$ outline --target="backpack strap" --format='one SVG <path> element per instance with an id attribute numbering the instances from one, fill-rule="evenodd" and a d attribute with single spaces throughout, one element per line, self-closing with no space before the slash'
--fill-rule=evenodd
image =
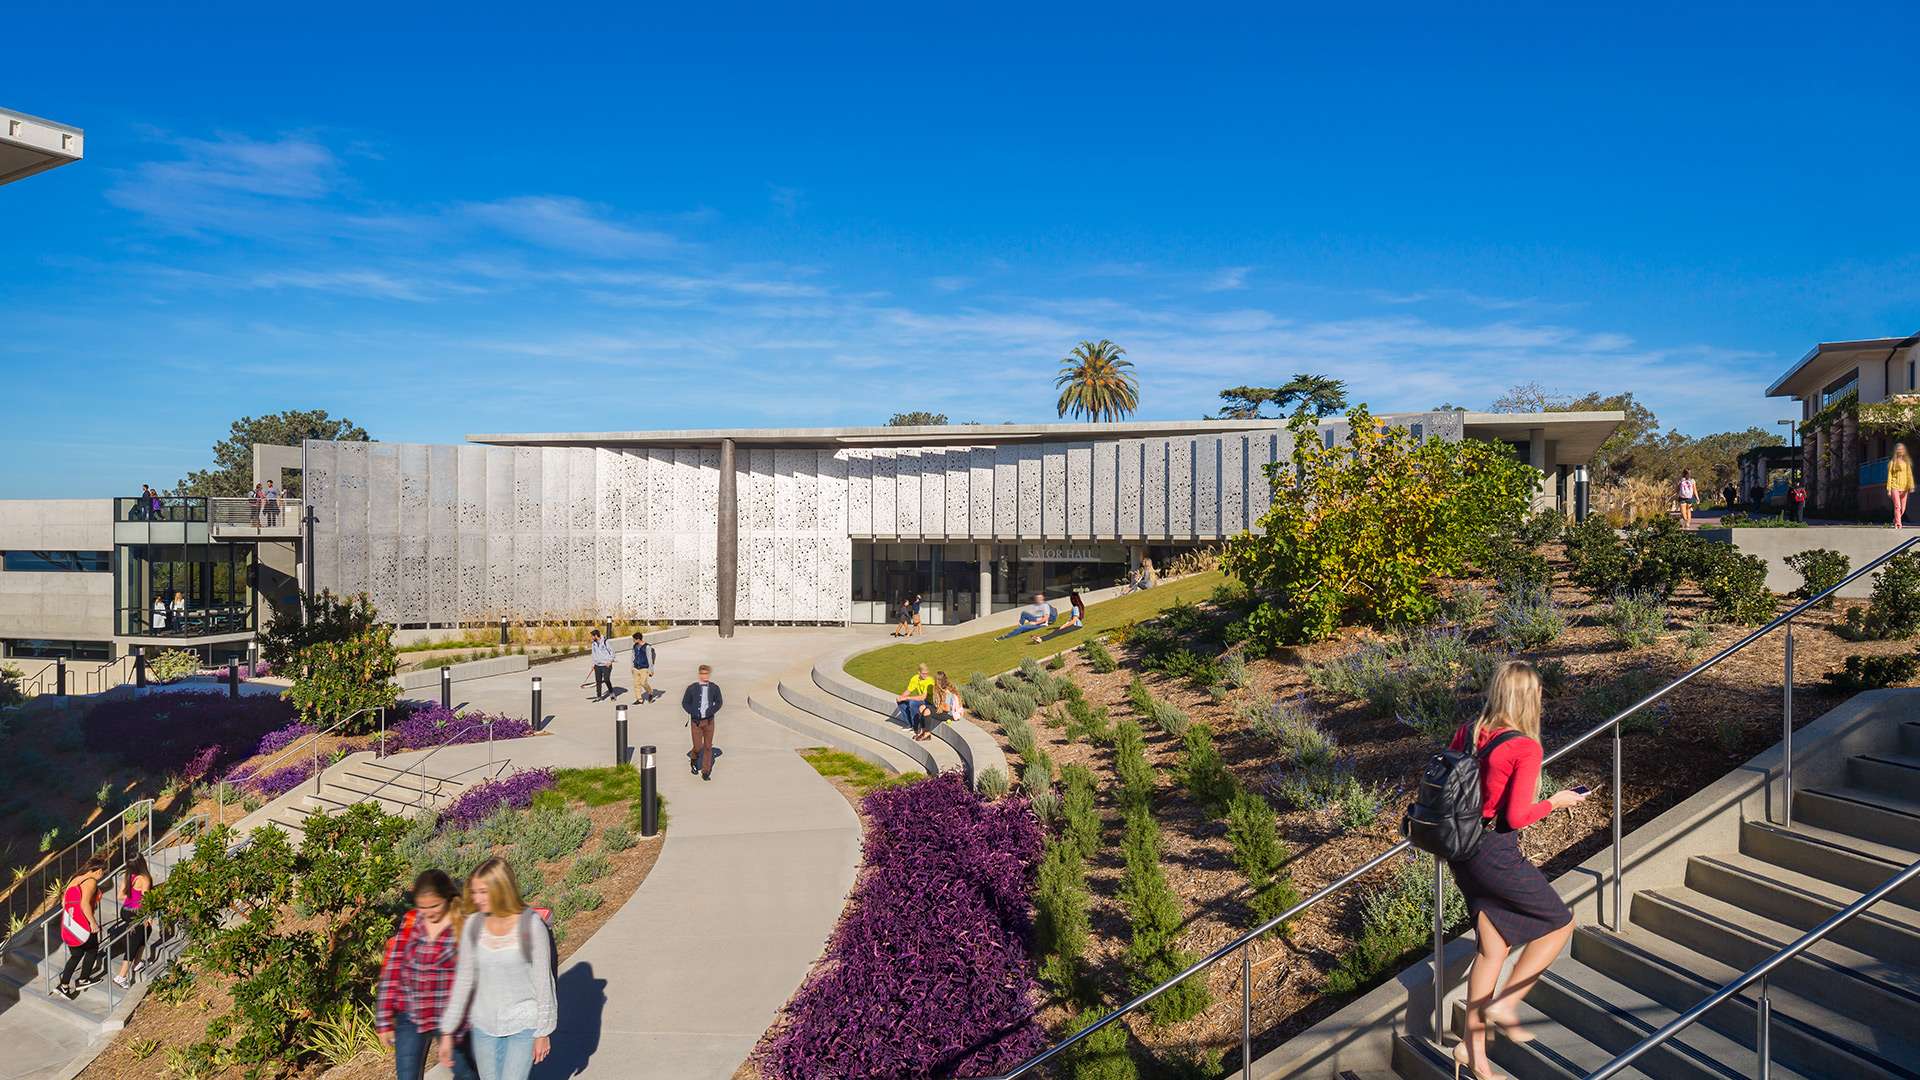
<path id="1" fill-rule="evenodd" d="M 1496 735 L 1475 753 L 1476 758 L 1483 761 L 1490 755 L 1493 750 L 1511 738 L 1522 737 L 1521 733 L 1512 729 L 1507 729 Z"/>

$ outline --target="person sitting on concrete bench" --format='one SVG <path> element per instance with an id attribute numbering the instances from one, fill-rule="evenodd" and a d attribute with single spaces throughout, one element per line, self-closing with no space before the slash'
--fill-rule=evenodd
<path id="1" fill-rule="evenodd" d="M 1035 593 L 1032 604 L 1021 609 L 1017 626 L 1006 633 L 999 636 L 996 640 L 1003 640 L 1023 635 L 1045 627 L 1051 624 L 1056 616 L 1054 608 L 1046 602 L 1044 595 Z"/>
<path id="2" fill-rule="evenodd" d="M 904 726 L 918 732 L 921 726 L 921 714 L 932 710 L 929 700 L 935 686 L 935 680 L 930 676 L 927 664 L 919 664 L 917 673 L 910 678 L 905 691 L 896 700 L 894 718 Z"/>

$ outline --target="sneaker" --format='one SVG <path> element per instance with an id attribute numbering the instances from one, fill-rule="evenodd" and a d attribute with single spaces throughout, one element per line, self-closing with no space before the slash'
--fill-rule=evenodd
<path id="1" fill-rule="evenodd" d="M 115 985 L 123 989 L 131 989 L 133 985 L 132 978 L 126 978 L 116 975 L 112 980 Z"/>
<path id="2" fill-rule="evenodd" d="M 710 772 L 704 772 L 700 774 L 704 782 L 705 781 L 711 781 L 711 776 Z"/>
<path id="3" fill-rule="evenodd" d="M 690 774 L 698 774 L 700 771 L 698 763 L 690 759 Z"/>

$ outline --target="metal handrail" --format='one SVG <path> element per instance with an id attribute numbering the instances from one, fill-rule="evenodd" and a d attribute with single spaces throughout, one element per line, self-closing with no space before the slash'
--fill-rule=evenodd
<path id="1" fill-rule="evenodd" d="M 135 658 L 133 654 L 129 653 L 123 655 L 117 660 L 101 665 L 93 670 L 84 674 L 84 684 L 88 689 L 87 693 L 102 693 L 131 681 Z M 118 671 L 110 683 L 109 674 L 117 669 L 125 669 Z"/>
<path id="2" fill-rule="evenodd" d="M 1713 1009 L 1757 981 L 1761 985 L 1757 1002 L 1756 1047 L 1760 1077 L 1769 1077 L 1771 1070 L 1770 1036 L 1771 1006 L 1767 984 L 1768 976 L 1777 968 L 1828 936 L 1839 927 L 1920 875 L 1920 861 L 1916 861 L 1791 943 L 1768 957 L 1594 1072 L 1587 1074 L 1584 1080 L 1604 1080 L 1617 1074 L 1654 1048 L 1665 1043 Z"/>
<path id="3" fill-rule="evenodd" d="M 1621 831 L 1621 765 L 1620 724 L 1626 719 L 1783 626 L 1787 628 L 1783 714 L 1783 823 L 1792 826 L 1792 677 L 1794 652 L 1791 621 L 1853 582 L 1920 543 L 1920 536 L 1909 538 L 1705 660 L 1677 678 L 1543 757 L 1543 768 L 1610 730 L 1613 734 L 1613 818 L 1612 929 L 1617 929 L 1623 893 L 1620 859 Z M 1260 937 L 1345 888 L 1364 875 L 1412 848 L 1404 839 L 1277 916 L 1222 945 L 1168 979 L 1138 995 L 1099 1020 L 991 1080 L 1011 1080 L 1026 1075 L 1121 1018 L 1236 951 L 1247 949 Z M 1440 959 L 1444 940 L 1444 866 L 1435 859 L 1434 1034 L 1443 1030 L 1444 966 Z M 1250 982 L 1243 980 L 1242 1073 L 1249 1080 L 1252 1074 L 1250 1019 Z"/>
<path id="4" fill-rule="evenodd" d="M 256 766 L 243 775 L 231 775 L 220 780 L 217 784 L 230 785 L 237 789 L 244 782 L 258 778 L 302 748 L 307 748 L 311 760 L 317 765 L 317 740 L 332 733 L 354 719 L 371 711 L 377 711 L 380 716 L 380 726 L 384 732 L 386 707 L 374 706 L 360 709 L 340 719 L 326 729 L 309 734 L 291 744 L 266 762 Z M 224 803 L 217 789 L 214 801 L 218 821 L 224 825 Z M 314 774 L 316 795 L 320 788 L 319 776 L 323 770 L 316 767 Z"/>
<path id="5" fill-rule="evenodd" d="M 363 802 L 375 800 L 385 789 L 420 768 L 437 753 L 448 746 L 457 744 L 461 736 L 466 733 L 464 729 L 455 729 L 449 733 L 448 737 L 400 772 L 383 782 L 359 801 Z M 493 720 L 490 715 L 486 723 L 489 764 L 493 764 Z M 410 810 L 420 807 L 420 798 L 427 794 L 423 786 L 417 793 L 417 798 L 407 804 Z"/>
<path id="6" fill-rule="evenodd" d="M 8 925 L 17 917 L 29 921 L 36 916 L 47 894 L 46 882 L 51 871 L 62 882 L 74 872 L 83 860 L 113 840 L 103 840 L 101 834 L 110 828 L 127 825 L 126 814 L 139 807 L 144 807 L 146 827 L 150 839 L 152 815 L 154 811 L 153 799 L 149 798 L 136 801 L 119 811 L 108 815 L 92 828 L 61 849 L 41 859 L 23 876 L 10 884 L 3 894 Z M 0 937 L 0 951 L 4 951 L 4 944 L 11 934 Z M 85 857 L 78 853 L 83 844 L 86 849 Z M 33 895 L 37 887 L 41 894 L 37 897 Z"/>

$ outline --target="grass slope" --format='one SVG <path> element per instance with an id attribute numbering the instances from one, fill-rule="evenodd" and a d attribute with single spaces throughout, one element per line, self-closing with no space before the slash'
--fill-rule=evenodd
<path id="1" fill-rule="evenodd" d="M 848 674 L 891 692 L 902 688 L 919 663 L 926 663 L 932 671 L 946 671 L 956 684 L 964 683 L 973 672 L 996 674 L 1016 667 L 1024 656 L 1040 657 L 1075 647 L 1096 635 L 1133 622 L 1149 619 L 1180 600 L 1203 602 L 1226 578 L 1217 570 L 1177 579 L 1146 591 L 1131 593 L 1089 606 L 1084 630 L 1035 646 L 1030 635 L 996 641 L 1009 627 L 946 641 L 895 644 L 854 657 L 845 667 Z"/>

